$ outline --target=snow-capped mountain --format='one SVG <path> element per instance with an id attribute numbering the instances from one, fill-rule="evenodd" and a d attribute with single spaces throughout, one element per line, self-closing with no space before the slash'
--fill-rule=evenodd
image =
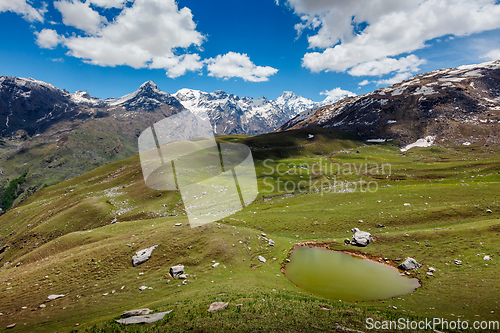
<path id="1" fill-rule="evenodd" d="M 241 97 L 221 91 L 217 91 L 210 93 L 197 90 L 187 89 L 182 89 L 172 95 L 179 100 L 186 109 L 190 110 L 196 114 L 206 113 L 209 117 L 212 123 L 216 135 L 231 134 L 259 134 L 272 131 L 276 128 L 304 110 L 322 105 L 322 104 L 294 94 L 291 92 L 285 92 L 279 97 L 275 101 L 266 99 L 265 97 L 256 98 L 246 97 Z"/>
<path id="2" fill-rule="evenodd" d="M 403 146 L 430 137 L 436 142 L 449 141 L 455 144 L 470 144 L 476 142 L 484 142 L 484 144 L 496 144 L 500 142 L 500 60 L 475 65 L 461 66 L 457 68 L 443 69 L 417 75 L 405 81 L 364 95 L 346 98 L 333 104 L 314 110 L 310 110 L 298 115 L 278 129 L 279 131 L 309 127 L 321 127 L 352 131 L 356 132 L 366 139 L 398 139 Z"/>
<path id="3" fill-rule="evenodd" d="M 165 104 L 177 107 L 183 109 L 178 100 L 177 100 L 168 93 L 161 91 L 154 82 L 150 80 L 142 84 L 137 91 L 126 95 L 120 98 L 112 98 L 105 100 L 106 104 L 110 106 L 121 106 L 129 110 L 135 111 L 140 110 L 153 111 Z"/>

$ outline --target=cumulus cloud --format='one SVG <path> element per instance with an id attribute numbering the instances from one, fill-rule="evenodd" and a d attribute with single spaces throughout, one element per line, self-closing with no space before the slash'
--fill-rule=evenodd
<path id="1" fill-rule="evenodd" d="M 97 34 L 107 22 L 106 18 L 101 15 L 90 7 L 89 3 L 83 3 L 78 0 L 62 0 L 54 3 L 54 7 L 61 12 L 64 24 L 68 26 L 72 26 L 85 32 L 88 34 L 93 35 Z"/>
<path id="2" fill-rule="evenodd" d="M 364 80 L 357 84 L 360 86 L 363 86 L 371 83 L 371 81 L 364 79 L 366 80 Z"/>
<path id="3" fill-rule="evenodd" d="M 423 64 L 427 61 L 421 59 L 414 55 L 410 55 L 406 57 L 402 57 L 398 59 L 392 58 L 384 58 L 380 60 L 374 60 L 362 63 L 355 66 L 351 68 L 348 72 L 350 75 L 357 76 L 374 76 L 387 74 L 395 71 L 400 72 L 407 72 L 416 71 L 419 69 L 419 65 Z"/>
<path id="4" fill-rule="evenodd" d="M 61 43 L 63 39 L 58 34 L 55 30 L 51 29 L 44 29 L 40 32 L 35 32 L 36 38 L 36 42 L 39 47 L 48 49 L 52 49 L 54 48 Z"/>
<path id="5" fill-rule="evenodd" d="M 485 58 L 489 60 L 500 60 L 500 49 L 496 49 L 489 51 L 489 52 L 482 56 L 482 58 Z"/>
<path id="6" fill-rule="evenodd" d="M 336 102 L 347 97 L 351 97 L 356 96 L 356 94 L 350 91 L 342 89 L 338 87 L 331 90 L 327 90 L 320 93 L 321 95 L 325 95 L 327 96 L 323 102 L 323 103 L 327 104 L 331 104 Z"/>
<path id="7" fill-rule="evenodd" d="M 10 11 L 22 15 L 25 20 L 32 22 L 37 21 L 41 22 L 45 21 L 43 16 L 46 11 L 45 7 L 38 9 L 33 8 L 30 4 L 28 4 L 26 0 L 0 0 L 0 13 L 3 12 Z"/>
<path id="8" fill-rule="evenodd" d="M 95 33 L 90 36 L 71 36 L 64 39 L 64 46 L 69 49 L 68 55 L 80 58 L 89 63 L 102 66 L 109 66 L 126 65 L 135 68 L 164 68 L 169 77 L 176 77 L 183 74 L 187 71 L 200 69 L 203 65 L 198 54 L 190 54 L 185 51 L 191 46 L 200 47 L 205 37 L 196 30 L 196 25 L 193 20 L 193 16 L 189 8 L 179 8 L 174 0 L 136 0 L 132 6 L 123 9 L 117 17 L 111 22 L 107 22 L 87 10 L 89 4 L 84 4 L 87 17 L 80 22 L 78 28 L 90 33 L 97 27 Z M 101 5 L 112 5 L 113 1 L 100 1 Z M 77 26 L 76 19 L 66 23 Z M 77 4 L 64 0 L 59 3 Z"/>
<path id="9" fill-rule="evenodd" d="M 404 72 L 402 73 L 398 73 L 391 78 L 387 79 L 383 79 L 376 81 L 377 85 L 392 85 L 400 82 L 407 79 L 412 76 L 412 74 L 408 72 Z"/>
<path id="10" fill-rule="evenodd" d="M 92 4 L 102 8 L 122 8 L 130 0 L 87 0 Z"/>
<path id="11" fill-rule="evenodd" d="M 336 1 L 322 0 L 288 0 L 288 4 L 301 19 L 302 23 L 296 27 L 299 34 L 304 29 L 310 29 L 315 32 L 307 38 L 311 49 L 318 48 L 323 50 L 306 53 L 303 58 L 303 66 L 314 72 L 327 71 L 344 71 L 351 69 L 356 73 L 355 67 L 366 62 L 383 61 L 381 65 L 368 64 L 367 68 L 382 68 L 389 64 L 388 58 L 411 52 L 426 47 L 426 41 L 445 35 L 463 36 L 488 30 L 500 28 L 500 4 L 494 0 L 426 0 L 404 1 L 397 0 L 363 1 L 340 0 Z"/>
<path id="12" fill-rule="evenodd" d="M 233 77 L 238 77 L 244 79 L 245 81 L 258 82 L 268 81 L 270 76 L 274 75 L 279 70 L 268 66 L 256 66 L 250 59 L 247 54 L 243 54 L 232 52 L 230 52 L 224 55 L 219 55 L 215 58 L 208 59 L 207 62 L 208 75 L 226 79 Z"/>

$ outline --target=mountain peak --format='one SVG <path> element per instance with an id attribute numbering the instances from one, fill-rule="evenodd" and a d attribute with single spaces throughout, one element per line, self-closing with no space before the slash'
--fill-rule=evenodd
<path id="1" fill-rule="evenodd" d="M 154 82 L 155 81 L 150 80 L 145 82 L 140 86 L 140 88 L 138 89 L 145 88 L 151 88 L 161 90 L 158 87 Z"/>

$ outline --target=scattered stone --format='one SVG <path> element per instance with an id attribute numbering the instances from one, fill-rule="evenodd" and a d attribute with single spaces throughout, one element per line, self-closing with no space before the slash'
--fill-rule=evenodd
<path id="1" fill-rule="evenodd" d="M 49 300 L 53 300 L 63 297 L 65 297 L 65 295 L 63 294 L 59 295 L 49 295 L 48 298 Z"/>
<path id="2" fill-rule="evenodd" d="M 47 306 L 45 304 L 41 304 L 40 306 L 39 304 L 39 308 L 44 308 Z"/>
<path id="3" fill-rule="evenodd" d="M 234 305 L 237 307 L 243 306 L 243 304 L 239 303 L 239 304 Z"/>
<path id="4" fill-rule="evenodd" d="M 398 268 L 399 268 L 406 271 L 414 269 L 422 267 L 421 266 L 421 264 L 419 263 L 414 259 L 410 257 L 407 257 L 404 262 L 399 265 Z"/>
<path id="5" fill-rule="evenodd" d="M 168 284 L 172 281 L 170 279 L 167 279 L 166 284 Z"/>
<path id="6" fill-rule="evenodd" d="M 224 302 L 213 302 L 210 306 L 208 310 L 206 311 L 211 312 L 215 312 L 224 309 L 228 306 L 228 303 Z"/>
<path id="7" fill-rule="evenodd" d="M 187 275 L 186 274 L 182 274 L 177 277 L 180 279 L 187 279 Z"/>
<path id="8" fill-rule="evenodd" d="M 0 254 L 6 251 L 9 247 L 8 245 L 4 245 L 4 246 L 0 248 Z"/>
<path id="9" fill-rule="evenodd" d="M 410 206 L 410 203 L 404 203 L 404 206 Z"/>
<path id="10" fill-rule="evenodd" d="M 176 265 L 171 267 L 169 272 L 173 279 L 177 278 L 180 275 L 184 273 L 184 266 L 182 265 Z"/>
<path id="11" fill-rule="evenodd" d="M 266 262 L 266 259 L 262 256 L 259 255 L 257 258 L 258 260 L 264 263 Z"/>
<path id="12" fill-rule="evenodd" d="M 269 239 L 268 244 L 268 246 L 274 246 L 275 244 L 275 242 L 271 239 Z"/>
<path id="13" fill-rule="evenodd" d="M 386 225 L 379 224 L 375 227 L 380 228 L 384 228 L 385 226 Z"/>
<path id="14" fill-rule="evenodd" d="M 431 247 L 431 245 L 429 244 L 425 244 L 426 247 Z"/>
<path id="15" fill-rule="evenodd" d="M 181 223 L 178 223 L 174 224 L 174 226 L 180 226 L 183 224 Z"/>
<path id="16" fill-rule="evenodd" d="M 433 276 L 433 273 L 429 271 L 425 273 L 428 274 L 426 275 Z"/>
<path id="17" fill-rule="evenodd" d="M 220 264 L 216 262 L 216 263 L 213 264 L 212 267 L 215 268 Z"/>
<path id="18" fill-rule="evenodd" d="M 8 329 L 14 328 L 16 325 L 16 323 L 12 324 L 11 324 L 6 327 Z"/>
<path id="19" fill-rule="evenodd" d="M 160 320 L 164 318 L 165 315 L 171 312 L 172 312 L 172 310 L 168 310 L 170 311 L 162 312 L 150 315 L 135 316 L 117 320 L 115 321 L 118 323 L 126 325 L 132 324 L 136 324 L 153 323 Z"/>
<path id="20" fill-rule="evenodd" d="M 435 268 L 431 267 L 429 267 L 428 270 L 430 272 L 434 272 L 437 270 Z"/>
<path id="21" fill-rule="evenodd" d="M 456 265 L 462 265 L 462 261 L 455 259 L 454 262 Z"/>
<path id="22" fill-rule="evenodd" d="M 350 230 L 354 233 L 351 242 L 352 245 L 363 247 L 367 246 L 370 243 L 371 239 L 371 234 L 365 231 L 361 231 L 357 228 Z"/>
<path id="23" fill-rule="evenodd" d="M 292 261 L 290 259 L 286 259 L 286 262 L 290 263 L 288 262 Z"/>
<path id="24" fill-rule="evenodd" d="M 264 233 L 261 234 L 262 237 L 266 237 L 267 235 Z"/>
<path id="25" fill-rule="evenodd" d="M 110 293 L 103 293 L 103 296 L 106 296 Z"/>
<path id="26" fill-rule="evenodd" d="M 142 286 L 138 288 L 140 289 L 139 290 L 143 291 L 149 288 L 146 286 Z"/>
<path id="27" fill-rule="evenodd" d="M 492 210 L 491 209 L 487 209 L 486 212 L 488 213 L 492 213 Z"/>
<path id="28" fill-rule="evenodd" d="M 344 240 L 344 244 L 347 245 L 349 245 L 351 241 L 349 241 L 351 240 L 347 238 Z"/>
<path id="29" fill-rule="evenodd" d="M 492 260 L 492 259 L 489 255 L 485 255 L 483 258 L 483 260 Z"/>
<path id="30" fill-rule="evenodd" d="M 132 259 L 133 267 L 135 267 L 147 261 L 151 257 L 152 251 L 158 247 L 158 245 L 154 245 L 154 246 L 138 251 L 133 257 Z"/>
<path id="31" fill-rule="evenodd" d="M 187 285 L 189 280 L 183 280 L 182 283 L 182 285 Z"/>
<path id="32" fill-rule="evenodd" d="M 358 220 L 359 223 L 363 223 L 363 220 Z"/>
<path id="33" fill-rule="evenodd" d="M 121 316 L 121 318 L 126 318 L 134 316 L 138 316 L 147 315 L 151 313 L 153 311 L 148 308 L 144 308 L 142 309 L 138 309 L 127 311 L 124 312 Z"/>
<path id="34" fill-rule="evenodd" d="M 336 330 L 341 331 L 349 332 L 360 333 L 365 333 L 365 332 L 349 328 L 338 325 L 336 326 Z"/>

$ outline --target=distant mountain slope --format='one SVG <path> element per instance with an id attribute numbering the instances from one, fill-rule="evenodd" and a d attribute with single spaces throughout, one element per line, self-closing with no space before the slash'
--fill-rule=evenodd
<path id="1" fill-rule="evenodd" d="M 500 60 L 476 65 L 469 65 L 451 69 L 444 69 L 417 75 L 406 81 L 359 96 L 346 98 L 333 104 L 314 110 L 310 110 L 298 115 L 282 126 L 277 131 L 317 126 L 327 128 L 354 131 L 365 139 L 398 139 L 403 146 L 429 136 L 430 140 L 449 141 L 459 144 L 466 144 L 482 141 L 486 144 L 500 142 L 499 124 L 500 120 Z"/>

